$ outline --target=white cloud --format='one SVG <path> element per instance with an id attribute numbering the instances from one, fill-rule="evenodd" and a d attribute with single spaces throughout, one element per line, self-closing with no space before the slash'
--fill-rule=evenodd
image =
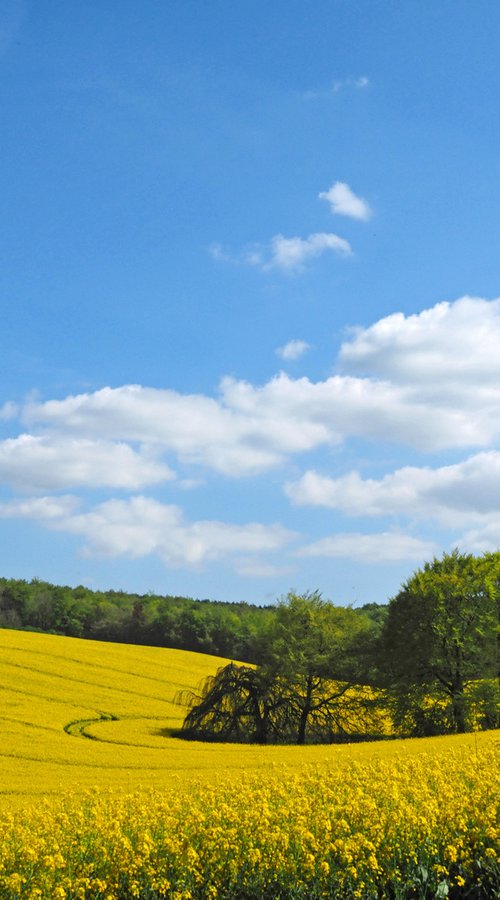
<path id="1" fill-rule="evenodd" d="M 12 487 L 31 493 L 105 487 L 136 491 L 174 477 L 162 458 L 168 454 L 187 466 L 202 466 L 233 477 L 255 475 L 284 464 L 290 457 L 337 445 L 349 438 L 398 443 L 426 451 L 467 448 L 467 458 L 446 466 L 404 466 L 375 479 L 356 472 L 334 477 L 311 470 L 285 487 L 289 497 L 296 504 L 329 507 L 357 517 L 398 517 L 390 524 L 401 527 L 401 516 L 412 522 L 432 520 L 458 536 L 454 542 L 476 552 L 500 546 L 500 350 L 500 300 L 465 297 L 453 303 L 441 303 L 416 315 L 397 314 L 351 332 L 340 349 L 341 372 L 319 381 L 280 374 L 261 385 L 225 377 L 215 397 L 129 385 L 44 402 L 32 397 L 21 412 L 27 433 L 0 442 L 0 478 Z M 195 565 L 226 558 L 242 573 L 271 578 L 283 568 L 259 559 L 266 551 L 275 552 L 293 538 L 282 526 L 186 520 L 179 508 L 144 497 L 108 501 L 83 512 L 74 497 L 40 497 L 0 503 L 0 517 L 30 518 L 49 528 L 80 535 L 88 553 L 136 556 L 155 554 L 169 565 Z M 300 555 L 386 560 L 428 558 L 435 545 L 399 531 L 392 532 L 332 535 L 303 548 Z M 192 488 L 206 474 L 197 469 L 182 472 L 176 488 Z M 284 357 L 296 354 L 305 342 L 291 341 L 279 349 Z"/>
<path id="2" fill-rule="evenodd" d="M 426 522 L 435 521 L 459 536 L 454 538 L 452 543 L 469 552 L 478 553 L 498 550 L 500 546 L 500 451 L 490 451 L 474 455 L 458 463 L 437 468 L 406 466 L 379 479 L 364 479 L 355 471 L 339 478 L 330 478 L 309 470 L 297 481 L 286 485 L 285 490 L 292 502 L 298 505 L 320 506 L 335 509 L 353 517 L 405 517 L 411 520 Z"/>
<path id="3" fill-rule="evenodd" d="M 46 496 L 19 500 L 20 499 L 0 503 L 0 518 L 33 520 L 46 523 L 59 522 L 74 513 L 80 504 L 78 498 L 71 496 L 62 496 L 52 497 Z"/>
<path id="4" fill-rule="evenodd" d="M 369 84 L 369 79 L 365 76 L 361 76 L 353 79 L 352 77 L 341 80 L 335 80 L 332 85 L 332 91 L 334 94 L 346 88 L 352 88 L 361 89 L 367 87 Z"/>
<path id="5" fill-rule="evenodd" d="M 52 529 L 82 536 L 85 541 L 84 553 L 88 556 L 97 555 L 110 557 L 123 556 L 138 558 L 153 554 L 159 557 L 168 566 L 194 566 L 211 561 L 239 557 L 243 554 L 259 554 L 273 552 L 288 544 L 296 535 L 279 524 L 265 525 L 258 523 L 239 525 L 219 521 L 205 520 L 190 522 L 186 520 L 179 506 L 163 504 L 154 499 L 142 496 L 136 496 L 122 500 L 113 499 L 98 505 L 88 512 L 77 512 L 78 501 L 72 497 L 45 497 L 0 504 L 0 517 L 34 519 Z"/>
<path id="6" fill-rule="evenodd" d="M 459 548 L 467 552 L 478 554 L 489 552 L 497 552 L 500 548 L 500 511 L 485 518 L 479 527 L 467 530 L 456 543 Z"/>
<path id="7" fill-rule="evenodd" d="M 306 264 L 324 253 L 334 253 L 338 256 L 352 256 L 352 251 L 350 243 L 336 234 L 324 232 L 319 232 L 306 238 L 296 237 L 286 237 L 282 234 L 277 234 L 270 240 L 269 244 L 253 244 L 241 253 L 236 255 L 232 255 L 222 248 L 221 244 L 214 244 L 209 248 L 212 257 L 218 261 L 253 266 L 263 272 L 278 270 L 289 276 L 304 271 Z"/>
<path id="8" fill-rule="evenodd" d="M 322 255 L 326 252 L 333 252 L 338 255 L 346 257 L 352 255 L 352 250 L 348 241 L 332 233 L 314 233 L 305 238 L 297 236 L 287 237 L 281 234 L 275 235 L 268 244 L 257 243 L 250 246 L 238 255 L 232 255 L 224 250 L 220 244 L 213 244 L 210 249 L 211 256 L 218 261 L 249 265 L 257 268 L 264 272 L 278 270 L 286 274 L 295 274 L 303 271 L 306 263 Z"/>
<path id="9" fill-rule="evenodd" d="M 365 76 L 360 76 L 355 78 L 351 77 L 334 80 L 330 88 L 321 90 L 307 90 L 302 93 L 302 97 L 307 100 L 321 99 L 331 97 L 332 94 L 336 94 L 345 89 L 361 89 L 366 88 L 369 84 L 369 78 Z"/>
<path id="10" fill-rule="evenodd" d="M 276 354 L 282 359 L 288 361 L 293 361 L 298 359 L 304 355 L 310 348 L 310 344 L 302 340 L 290 340 L 288 343 L 281 347 L 276 349 Z"/>
<path id="11" fill-rule="evenodd" d="M 350 559 L 356 562 L 368 564 L 377 563 L 387 563 L 401 561 L 422 561 L 434 555 L 437 549 L 434 543 L 416 538 L 406 534 L 394 532 L 384 532 L 376 534 L 348 533 L 338 534 L 322 539 L 298 551 L 297 555 L 304 557 L 321 557 Z"/>
<path id="12" fill-rule="evenodd" d="M 379 479 L 364 479 L 355 471 L 336 479 L 321 475 L 313 471 L 306 472 L 298 481 L 287 484 L 285 490 L 290 499 L 298 506 L 310 505 L 337 509 L 351 516 L 404 516 L 417 519 L 433 519 L 448 527 L 462 527 L 465 523 L 478 522 L 487 516 L 500 510 L 500 451 L 490 451 L 477 454 L 459 463 L 437 468 L 406 466 Z"/>
<path id="13" fill-rule="evenodd" d="M 210 560 L 220 559 L 235 553 L 271 551 L 282 546 L 291 539 L 291 533 L 280 526 L 264 526 L 259 524 L 235 525 L 214 521 L 185 522 L 180 508 L 173 505 L 164 505 L 153 499 L 144 497 L 135 497 L 128 500 L 109 500 L 90 512 L 73 518 L 65 524 L 65 529 L 83 535 L 87 542 L 87 552 L 112 556 L 123 555 L 138 557 L 153 553 L 157 555 L 168 565 L 195 565 Z"/>
<path id="14" fill-rule="evenodd" d="M 267 578 L 280 578 L 292 575 L 297 571 L 296 566 L 279 566 L 257 560 L 246 560 L 237 564 L 235 568 L 237 573 L 244 577 Z"/>
<path id="15" fill-rule="evenodd" d="M 314 233 L 305 238 L 297 237 L 286 237 L 280 234 L 274 236 L 268 249 L 264 251 L 257 249 L 247 256 L 247 261 L 265 271 L 273 269 L 278 269 L 288 274 L 300 272 L 311 259 L 316 258 L 327 252 L 333 252 L 341 256 L 348 256 L 352 255 L 351 247 L 348 241 L 332 233 Z"/>
<path id="16" fill-rule="evenodd" d="M 218 261 L 229 262 L 235 262 L 235 260 L 225 251 L 220 243 L 215 242 L 210 245 L 208 249 L 210 254 L 212 258 Z"/>
<path id="17" fill-rule="evenodd" d="M 336 376 L 315 383 L 306 378 L 294 379 L 283 373 L 260 388 L 226 378 L 222 384 L 223 401 L 236 413 L 252 423 L 256 433 L 266 423 L 261 439 L 282 453 L 297 453 L 324 445 L 338 444 L 348 436 L 395 442 L 425 450 L 435 450 L 447 447 L 489 444 L 493 430 L 500 432 L 500 407 L 493 422 L 488 408 L 488 416 L 472 418 L 468 409 L 448 404 L 446 398 L 436 403 L 427 403 L 414 392 L 386 382 L 363 378 Z"/>
<path id="18" fill-rule="evenodd" d="M 196 489 L 204 484 L 204 480 L 199 478 L 187 478 L 183 479 L 179 479 L 176 484 L 180 489 L 186 491 L 190 491 Z"/>
<path id="19" fill-rule="evenodd" d="M 368 373 L 373 377 L 389 379 L 400 384 L 412 384 L 417 388 L 424 387 L 426 394 L 431 388 L 436 396 L 442 388 L 448 393 L 454 387 L 459 390 L 469 386 L 474 390 L 479 385 L 497 387 L 500 374 L 500 299 L 489 301 L 480 298 L 465 296 L 454 302 L 442 302 L 417 314 L 407 316 L 399 312 L 383 318 L 367 328 L 352 329 L 349 339 L 341 346 L 339 361 L 350 373 Z"/>
<path id="20" fill-rule="evenodd" d="M 346 216 L 363 221 L 367 221 L 372 215 L 372 211 L 367 201 L 357 196 L 346 183 L 338 181 L 331 186 L 328 191 L 322 192 L 318 195 L 320 199 L 326 200 L 330 203 L 331 211 L 334 214 Z"/>
<path id="21" fill-rule="evenodd" d="M 51 435 L 37 436 L 22 434 L 16 438 L 0 441 L 0 481 L 24 491 L 42 491 L 81 487 L 118 487 L 132 490 L 174 478 L 173 472 L 165 465 L 158 462 L 143 450 L 136 452 L 127 444 L 81 437 L 66 437 Z"/>
<path id="22" fill-rule="evenodd" d="M 359 367 L 362 374 L 337 374 L 316 383 L 305 377 L 294 379 L 282 373 L 261 386 L 229 378 L 222 379 L 218 397 L 180 393 L 170 390 L 128 385 L 45 402 L 32 401 L 24 408 L 24 421 L 32 428 L 43 426 L 51 440 L 74 437 L 90 441 L 132 442 L 148 446 L 157 453 L 172 452 L 184 463 L 201 465 L 234 477 L 257 474 L 282 464 L 286 457 L 326 446 L 333 446 L 350 437 L 403 444 L 426 452 L 453 448 L 490 448 L 500 439 L 500 302 L 467 299 L 451 304 L 441 304 L 414 317 L 389 317 L 366 330 L 359 330 L 342 346 L 341 359 L 346 369 Z"/>
<path id="23" fill-rule="evenodd" d="M 6 421 L 10 420 L 14 418 L 18 415 L 19 411 L 19 407 L 14 403 L 10 401 L 6 401 L 0 408 L 0 421 Z"/>

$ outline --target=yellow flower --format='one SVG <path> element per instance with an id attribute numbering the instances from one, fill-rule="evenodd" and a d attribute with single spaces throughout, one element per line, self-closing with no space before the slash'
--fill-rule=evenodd
<path id="1" fill-rule="evenodd" d="M 451 862 L 456 862 L 458 857 L 457 849 L 454 845 L 448 844 L 445 849 L 445 857 Z"/>

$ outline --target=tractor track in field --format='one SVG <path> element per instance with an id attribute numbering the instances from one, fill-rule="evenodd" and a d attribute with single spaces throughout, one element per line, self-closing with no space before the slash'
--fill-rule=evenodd
<path id="1" fill-rule="evenodd" d="M 86 729 L 90 726 L 105 721 L 118 721 L 118 717 L 111 713 L 101 712 L 97 717 L 75 720 L 65 725 L 63 730 L 69 735 L 75 737 L 83 737 L 91 740 L 98 741 L 100 739 L 91 734 L 87 733 Z"/>

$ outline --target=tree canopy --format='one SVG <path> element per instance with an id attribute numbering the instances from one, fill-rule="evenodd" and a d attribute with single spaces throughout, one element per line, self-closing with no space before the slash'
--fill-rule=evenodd
<path id="1" fill-rule="evenodd" d="M 498 693 L 495 684 L 487 684 L 488 680 L 497 679 L 499 674 L 499 637 L 500 553 L 489 553 L 479 558 L 456 550 L 426 564 L 406 581 L 397 595 L 390 601 L 381 641 L 385 681 L 395 697 L 396 718 L 415 732 L 450 731 L 462 732 L 472 727 L 471 712 L 477 707 L 478 689 L 483 691 L 483 712 L 491 725 L 498 716 Z"/>
<path id="2" fill-rule="evenodd" d="M 189 708 L 183 727 L 184 737 L 239 741 L 306 743 L 306 739 L 320 741 L 330 741 L 345 735 L 358 733 L 363 725 L 376 727 L 377 713 L 375 698 L 357 685 L 356 647 L 369 626 L 350 609 L 335 607 L 322 599 L 318 592 L 302 595 L 292 592 L 279 603 L 275 614 L 262 638 L 261 656 L 264 662 L 257 668 L 230 663 L 204 682 L 198 693 L 184 693 L 176 699 Z"/>

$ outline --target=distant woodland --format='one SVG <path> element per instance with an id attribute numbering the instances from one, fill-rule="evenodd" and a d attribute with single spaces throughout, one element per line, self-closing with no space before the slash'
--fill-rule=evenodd
<path id="1" fill-rule="evenodd" d="M 27 629 L 97 640 L 184 649 L 249 662 L 259 662 L 258 637 L 265 627 L 266 621 L 273 613 L 273 607 L 260 607 L 245 603 L 228 603 L 169 595 L 161 596 L 150 593 L 141 595 L 118 591 L 94 591 L 81 585 L 74 588 L 55 585 L 35 578 L 30 581 L 0 578 L 0 628 Z"/>
<path id="2" fill-rule="evenodd" d="M 97 640 L 184 649 L 252 663 L 261 663 L 262 635 L 275 612 L 275 606 L 258 606 L 242 602 L 230 603 L 169 595 L 162 596 L 151 594 L 141 595 L 118 591 L 94 591 L 81 585 L 74 588 L 55 585 L 35 578 L 30 581 L 0 578 L 0 627 L 32 630 Z M 358 615 L 366 617 L 380 628 L 387 612 L 387 606 L 372 603 L 355 610 Z"/>

